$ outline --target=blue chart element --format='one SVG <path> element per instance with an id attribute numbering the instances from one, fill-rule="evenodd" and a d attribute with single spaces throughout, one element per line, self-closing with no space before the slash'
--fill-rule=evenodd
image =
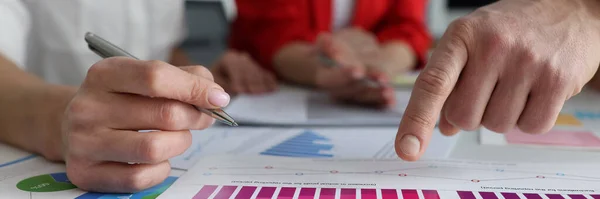
<path id="1" fill-rule="evenodd" d="M 330 141 L 330 139 L 317 134 L 311 131 L 307 130 L 301 134 L 287 140 L 261 153 L 261 155 L 281 156 L 292 157 L 333 157 L 333 154 L 321 154 L 320 151 L 327 151 L 333 148 L 333 144 L 327 144 L 315 143 L 315 141 Z"/>
<path id="2" fill-rule="evenodd" d="M 588 119 L 593 120 L 600 119 L 600 112 L 581 111 L 580 111 L 578 111 L 574 113 L 574 116 L 579 119 L 582 120 Z"/>
<path id="3" fill-rule="evenodd" d="M 61 172 L 63 173 L 53 173 L 49 175 L 54 179 L 54 181 L 58 182 L 67 183 L 71 183 L 68 178 L 66 174 L 67 173 Z"/>
<path id="4" fill-rule="evenodd" d="M 97 193 L 89 192 L 80 196 L 74 199 L 126 199 L 124 198 L 131 199 L 151 199 L 155 198 L 162 193 L 169 187 L 174 183 L 177 178 L 170 176 L 164 181 L 162 183 L 150 188 L 137 193 L 131 194 L 115 194 Z"/>
<path id="5" fill-rule="evenodd" d="M 0 168 L 8 166 L 22 162 L 37 157 L 36 155 L 30 155 L 28 156 L 27 156 L 20 158 L 19 159 L 4 163 L 0 163 Z"/>

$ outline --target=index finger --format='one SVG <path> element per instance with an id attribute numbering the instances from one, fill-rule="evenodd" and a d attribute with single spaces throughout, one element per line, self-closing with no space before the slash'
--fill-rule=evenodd
<path id="1" fill-rule="evenodd" d="M 158 97 L 176 100 L 204 108 L 217 108 L 226 106 L 229 102 L 229 95 L 225 93 L 223 88 L 210 79 L 210 77 L 203 77 L 189 73 L 165 62 L 157 61 L 143 61 L 122 57 L 113 57 L 101 61 L 95 64 L 89 69 L 84 85 L 103 89 L 109 92 L 126 93 L 141 95 L 149 97 Z"/>
<path id="2" fill-rule="evenodd" d="M 406 110 L 400 124 L 396 138 L 395 147 L 397 153 L 399 157 L 405 160 L 412 161 L 417 160 L 423 153 L 429 142 L 433 130 L 443 105 L 453 89 L 467 60 L 467 50 L 466 45 L 462 39 L 451 30 L 444 35 L 429 61 L 428 65 L 420 74 L 416 81 Z"/>

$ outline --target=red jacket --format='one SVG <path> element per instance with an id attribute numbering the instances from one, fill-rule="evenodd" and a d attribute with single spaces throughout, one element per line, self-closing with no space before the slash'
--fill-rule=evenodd
<path id="1" fill-rule="evenodd" d="M 332 0 L 236 0 L 238 12 L 238 16 L 231 28 L 230 47 L 250 53 L 263 67 L 272 70 L 273 55 L 282 47 L 290 41 L 303 41 L 314 42 L 319 32 L 331 32 L 332 14 Z M 360 27 L 373 32 L 381 43 L 392 40 L 400 40 L 409 44 L 418 57 L 418 68 L 424 66 L 427 52 L 430 46 L 431 39 L 427 29 L 425 18 L 426 8 L 426 0 L 355 0 L 353 16 L 350 26 Z"/>

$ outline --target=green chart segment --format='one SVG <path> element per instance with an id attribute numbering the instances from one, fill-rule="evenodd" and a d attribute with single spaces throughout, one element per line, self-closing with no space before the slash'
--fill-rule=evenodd
<path id="1" fill-rule="evenodd" d="M 46 174 L 32 177 L 25 179 L 21 181 L 17 184 L 17 188 L 24 191 L 31 192 L 52 192 L 68 190 L 77 188 L 68 179 L 66 173 L 62 173 L 58 173 Z"/>

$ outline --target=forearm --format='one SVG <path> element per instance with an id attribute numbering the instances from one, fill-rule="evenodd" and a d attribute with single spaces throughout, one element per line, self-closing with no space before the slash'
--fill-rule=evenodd
<path id="1" fill-rule="evenodd" d="M 274 67 L 279 76 L 285 80 L 293 83 L 311 86 L 317 86 L 316 75 L 320 66 L 317 58 L 315 49 L 312 45 L 307 43 L 296 42 L 284 46 L 274 57 Z"/>
<path id="2" fill-rule="evenodd" d="M 380 64 L 376 67 L 392 77 L 404 74 L 408 71 L 412 70 L 415 66 L 417 62 L 417 58 L 415 54 L 411 49 L 409 45 L 403 42 L 399 41 L 391 41 L 383 44 L 380 49 L 381 57 Z"/>
<path id="3" fill-rule="evenodd" d="M 0 55 L 0 98 L 0 127 L 0 141 L 23 149 L 35 153 L 39 153 L 52 160 L 62 160 L 61 142 L 60 138 L 62 115 L 66 106 L 76 90 L 75 88 L 47 84 L 43 80 L 20 69 L 11 62 Z"/>

